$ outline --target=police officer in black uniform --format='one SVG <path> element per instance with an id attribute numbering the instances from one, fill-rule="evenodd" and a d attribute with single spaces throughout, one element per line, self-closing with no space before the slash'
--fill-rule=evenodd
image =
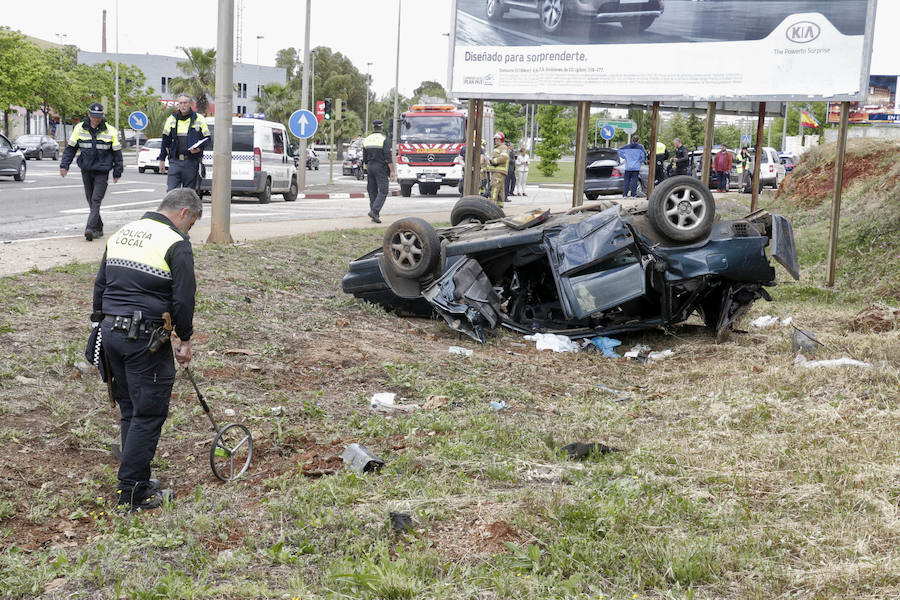
<path id="1" fill-rule="evenodd" d="M 103 236 L 103 222 L 100 216 L 100 206 L 107 190 L 109 171 L 113 170 L 113 179 L 116 183 L 122 175 L 124 167 L 120 140 L 117 130 L 105 121 L 103 105 L 97 102 L 90 104 L 87 119 L 76 125 L 61 158 L 60 165 L 60 176 L 65 177 L 76 154 L 80 150 L 77 163 L 81 171 L 86 199 L 90 210 L 84 234 L 86 240 L 91 241 L 95 238 Z"/>
<path id="2" fill-rule="evenodd" d="M 686 147 L 684 146 L 679 138 L 675 138 L 673 144 L 675 147 L 675 152 L 674 156 L 675 160 L 675 175 L 690 175 L 690 157 Z"/>
<path id="3" fill-rule="evenodd" d="M 210 133 L 204 117 L 193 110 L 190 96 L 183 94 L 177 98 L 179 108 L 168 117 L 163 127 L 161 149 L 158 157 L 160 173 L 165 169 L 165 161 L 168 155 L 169 161 L 167 180 L 167 192 L 180 186 L 197 190 L 199 183 L 198 177 L 203 151 L 209 144 Z"/>
<path id="4" fill-rule="evenodd" d="M 127 511 L 157 508 L 171 495 L 150 478 L 150 463 L 155 453 L 163 424 L 166 420 L 175 376 L 175 358 L 182 366 L 190 362 L 196 286 L 192 248 L 188 235 L 189 230 L 202 213 L 202 204 L 194 189 L 181 188 L 168 192 L 156 212 L 148 212 L 140 219 L 124 226 L 110 237 L 94 284 L 92 321 L 99 322 L 102 344 L 113 379 L 113 395 L 121 411 L 121 462 L 118 472 L 117 509 Z M 165 313 L 171 317 L 177 337 L 152 347 L 150 341 L 165 331 Z"/>
<path id="5" fill-rule="evenodd" d="M 376 223 L 381 223 L 380 212 L 385 202 L 389 188 L 389 180 L 396 179 L 394 163 L 392 159 L 391 140 L 382 133 L 383 120 L 373 120 L 373 133 L 366 137 L 363 143 L 363 161 L 368 171 L 367 187 L 370 203 L 370 210 L 367 215 Z"/>

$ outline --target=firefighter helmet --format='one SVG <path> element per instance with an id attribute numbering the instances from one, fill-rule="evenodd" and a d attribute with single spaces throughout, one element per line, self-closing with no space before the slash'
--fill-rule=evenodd
<path id="1" fill-rule="evenodd" d="M 494 135 L 494 140 L 495 140 L 499 138 L 502 144 L 503 143 L 505 142 L 505 138 L 504 134 L 501 131 L 497 131 Z"/>

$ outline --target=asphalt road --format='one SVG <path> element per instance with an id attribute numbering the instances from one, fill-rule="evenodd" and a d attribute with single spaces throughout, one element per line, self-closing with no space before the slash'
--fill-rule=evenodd
<path id="1" fill-rule="evenodd" d="M 74 165 L 65 178 L 59 176 L 59 162 L 46 159 L 42 161 L 27 161 L 27 175 L 24 182 L 16 182 L 10 177 L 0 177 L 0 242 L 79 236 L 83 232 L 88 212 L 82 185 L 80 170 Z M 368 208 L 368 199 L 300 199 L 294 202 L 284 202 L 281 196 L 273 194 L 271 203 L 262 205 L 254 198 L 234 197 L 231 207 L 231 222 L 238 223 L 306 219 L 338 218 L 365 215 Z M 166 191 L 166 177 L 149 171 L 143 174 L 138 173 L 133 156 L 126 158 L 126 171 L 118 183 L 110 183 L 101 211 L 106 231 L 110 232 L 156 207 Z M 366 193 L 366 182 L 342 176 L 340 162 L 334 164 L 334 185 L 328 185 L 328 162 L 323 162 L 319 171 L 307 171 L 307 193 Z M 385 208 L 386 212 L 401 207 L 410 213 L 438 210 L 450 210 L 459 196 L 450 187 L 443 187 L 437 196 L 417 197 L 416 188 L 412 198 L 390 198 Z M 209 219 L 208 203 L 203 218 Z"/>
<path id="2" fill-rule="evenodd" d="M 570 19 L 559 34 L 549 37 L 541 30 L 537 14 L 512 8 L 497 22 L 487 22 L 485 12 L 485 0 L 458 0 L 457 44 L 465 46 L 523 46 L 569 44 L 612 44 L 728 41 L 760 39 L 765 37 L 789 14 L 805 12 L 821 12 L 843 33 L 858 35 L 863 33 L 866 10 L 866 0 L 782 0 L 778 2 L 759 0 L 707 0 L 703 2 L 687 0 L 666 0 L 664 12 L 645 32 L 637 33 L 626 32 L 619 24 L 593 24 L 587 19 Z M 660 57 L 666 61 L 672 57 Z"/>

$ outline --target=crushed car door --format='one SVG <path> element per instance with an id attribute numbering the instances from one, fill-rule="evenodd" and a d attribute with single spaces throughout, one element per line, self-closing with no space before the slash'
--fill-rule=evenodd
<path id="1" fill-rule="evenodd" d="M 646 290 L 646 279 L 643 266 L 632 232 L 620 217 L 618 205 L 590 217 L 560 229 L 556 235 L 546 235 L 544 245 L 556 283 L 562 308 L 568 318 L 582 319 L 643 295 Z"/>

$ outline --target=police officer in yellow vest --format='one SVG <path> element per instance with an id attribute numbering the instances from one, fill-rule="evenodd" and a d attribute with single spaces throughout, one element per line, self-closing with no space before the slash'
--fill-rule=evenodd
<path id="1" fill-rule="evenodd" d="M 190 96 L 183 94 L 177 97 L 178 109 L 168 117 L 163 127 L 161 149 L 158 157 L 160 173 L 165 170 L 165 161 L 168 155 L 169 163 L 167 179 L 167 192 L 180 186 L 197 190 L 199 184 L 198 177 L 203 151 L 209 144 L 210 133 L 204 117 L 195 112 L 191 106 L 192 100 Z"/>
<path id="2" fill-rule="evenodd" d="M 183 366 L 190 362 L 196 285 L 192 247 L 187 233 L 202 213 L 202 204 L 194 189 L 180 188 L 167 193 L 156 212 L 146 212 L 141 219 L 127 224 L 110 237 L 94 283 L 92 321 L 99 322 L 102 344 L 113 379 L 113 395 L 121 411 L 121 462 L 118 472 L 117 509 L 128 511 L 155 508 L 163 503 L 167 495 L 150 476 L 150 464 L 156 450 L 162 426 L 166 419 L 175 375 L 175 359 Z M 174 336 L 153 351 L 149 345 L 153 332 L 164 325 L 164 313 L 168 313 L 174 325 Z"/>
<path id="3" fill-rule="evenodd" d="M 104 107 L 98 102 L 90 104 L 87 119 L 76 125 L 61 158 L 60 165 L 60 176 L 65 177 L 77 152 L 79 152 L 77 163 L 81 171 L 86 199 L 90 210 L 84 233 L 86 240 L 91 241 L 96 237 L 103 237 L 103 222 L 100 216 L 100 206 L 107 190 L 109 170 L 113 170 L 113 179 L 115 183 L 122 175 L 124 167 L 118 131 L 104 120 Z"/>
<path id="4" fill-rule="evenodd" d="M 391 141 L 382 132 L 383 120 L 373 120 L 373 133 L 366 137 L 363 143 L 363 161 L 367 171 L 367 188 L 370 204 L 368 215 L 375 223 L 381 223 L 380 213 L 388 194 L 389 180 L 394 180 L 396 176 L 394 164 L 392 158 Z"/>
<path id="5" fill-rule="evenodd" d="M 492 202 L 502 207 L 505 199 L 505 183 L 508 171 L 509 159 L 509 154 L 505 142 L 505 137 L 503 133 L 498 131 L 494 136 L 493 140 L 495 145 L 489 160 L 489 165 L 487 171 L 491 173 L 491 185 L 490 198 Z"/>

